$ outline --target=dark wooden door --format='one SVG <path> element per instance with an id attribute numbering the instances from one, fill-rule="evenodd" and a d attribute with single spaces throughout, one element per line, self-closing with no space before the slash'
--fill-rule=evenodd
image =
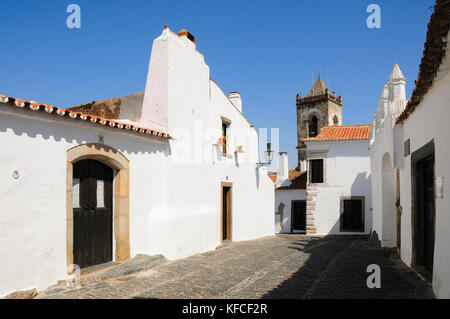
<path id="1" fill-rule="evenodd" d="M 423 218 L 424 226 L 423 232 L 424 236 L 424 265 L 426 270 L 432 273 L 433 267 L 434 253 L 435 231 L 435 227 L 434 186 L 434 160 L 430 159 L 423 163 L 423 189 L 424 199 L 423 203 L 424 205 L 423 210 L 424 214 Z"/>
<path id="2" fill-rule="evenodd" d="M 83 160 L 73 164 L 73 178 L 74 182 L 73 193 L 73 213 L 74 235 L 73 245 L 74 263 L 80 266 L 80 268 L 112 261 L 112 188 L 113 172 L 111 168 L 101 162 L 94 160 Z"/>
<path id="3" fill-rule="evenodd" d="M 362 205 L 362 200 L 358 199 L 350 199 L 346 200 L 343 200 L 343 212 L 341 218 L 341 231 L 356 232 L 360 232 L 364 231 L 364 227 Z"/>
<path id="4" fill-rule="evenodd" d="M 231 237 L 231 187 L 223 186 L 222 189 L 222 240 L 224 241 L 233 239 Z"/>
<path id="5" fill-rule="evenodd" d="M 292 231 L 296 230 L 301 231 L 306 231 L 306 201 L 293 201 L 292 204 Z"/>

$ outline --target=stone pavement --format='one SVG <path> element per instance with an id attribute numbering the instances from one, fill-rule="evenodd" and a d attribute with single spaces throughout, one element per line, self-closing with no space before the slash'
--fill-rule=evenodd
<path id="1" fill-rule="evenodd" d="M 381 249 L 370 243 L 365 236 L 337 236 L 315 237 L 296 234 L 283 234 L 250 241 L 231 243 L 218 249 L 189 257 L 163 263 L 149 270 L 99 281 L 87 280 L 82 275 L 82 286 L 78 289 L 69 289 L 62 283 L 39 293 L 35 298 L 220 298 L 412 298 L 427 298 L 432 297 L 429 286 L 400 261 L 393 249 Z M 369 275 L 366 271 L 368 264 L 378 264 L 381 268 L 381 289 L 367 289 L 366 280 Z"/>

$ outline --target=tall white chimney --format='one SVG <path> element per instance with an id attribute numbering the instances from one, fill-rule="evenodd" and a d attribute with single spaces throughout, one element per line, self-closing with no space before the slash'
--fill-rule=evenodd
<path id="1" fill-rule="evenodd" d="M 240 93 L 235 91 L 236 92 L 230 92 L 229 94 L 229 98 L 232 103 L 238 108 L 241 113 L 242 113 L 242 101 Z"/>
<path id="2" fill-rule="evenodd" d="M 185 29 L 177 33 L 165 28 L 160 36 L 153 41 L 152 49 L 141 115 L 139 122 L 142 126 L 170 133 L 175 129 L 181 127 L 186 127 L 186 118 L 192 116 L 193 107 L 206 107 L 209 103 L 210 74 L 209 68 L 204 61 L 204 56 L 196 50 L 195 37 Z"/>
<path id="3" fill-rule="evenodd" d="M 278 161 L 277 176 L 276 181 L 275 183 L 277 187 L 284 186 L 288 186 L 292 183 L 289 179 L 288 162 L 288 154 L 285 152 L 280 152 L 278 155 Z"/>

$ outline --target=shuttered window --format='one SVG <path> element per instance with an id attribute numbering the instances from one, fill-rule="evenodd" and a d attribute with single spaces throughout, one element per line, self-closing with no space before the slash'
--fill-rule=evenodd
<path id="1" fill-rule="evenodd" d="M 311 160 L 310 163 L 310 167 L 311 177 L 310 182 L 313 183 L 323 183 L 323 159 L 318 159 L 316 160 Z"/>

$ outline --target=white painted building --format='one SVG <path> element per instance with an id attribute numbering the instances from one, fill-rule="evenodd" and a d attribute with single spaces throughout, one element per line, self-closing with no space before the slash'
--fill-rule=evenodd
<path id="1" fill-rule="evenodd" d="M 306 218 L 306 171 L 288 170 L 288 155 L 284 151 L 278 154 L 277 162 L 278 168 L 276 174 L 270 173 L 269 175 L 275 184 L 275 232 L 280 233 L 306 233 Z"/>
<path id="2" fill-rule="evenodd" d="M 138 254 L 162 254 L 171 260 L 215 248 L 225 240 L 241 241 L 274 234 L 273 217 L 274 189 L 265 167 L 258 168 L 258 133 L 242 114 L 240 94 L 234 91 L 229 99 L 212 79 L 202 54 L 196 50 L 195 38 L 184 30 L 177 34 L 166 28 L 153 44 L 145 92 L 65 109 L 0 95 L 0 175 L 2 182 L 0 186 L 0 296 L 19 290 L 45 288 L 67 277 L 67 267 L 75 262 L 87 266 L 109 261 L 123 261 Z"/>
<path id="3" fill-rule="evenodd" d="M 450 132 L 448 121 L 450 117 L 450 57 L 448 45 L 449 41 L 449 2 L 437 0 L 435 4 L 434 12 L 430 19 L 425 47 L 419 70 L 419 75 L 411 99 L 406 101 L 404 87 L 406 81 L 396 64 L 381 96 L 379 105 L 373 120 L 373 130 L 370 154 L 371 158 L 374 207 L 374 230 L 384 247 L 398 247 L 402 260 L 432 283 L 434 294 L 439 298 L 450 298 L 450 231 L 449 197 L 447 191 L 446 179 L 450 176 L 450 150 L 449 146 Z"/>
<path id="4" fill-rule="evenodd" d="M 276 232 L 302 232 L 308 234 L 326 235 L 333 234 L 369 234 L 372 228 L 370 167 L 369 148 L 370 125 L 358 125 L 342 126 L 342 97 L 330 92 L 320 76 L 304 99 L 298 94 L 296 100 L 297 113 L 298 163 L 296 170 L 287 170 L 287 153 L 280 153 L 278 159 L 278 173 L 269 175 L 275 183 L 275 207 L 276 215 L 275 224 Z"/>
<path id="5" fill-rule="evenodd" d="M 314 137 L 302 139 L 306 146 L 306 153 L 308 177 L 306 190 L 307 200 L 307 225 L 319 235 L 340 234 L 370 234 L 372 227 L 372 218 L 371 209 L 372 205 L 369 148 L 370 125 L 349 125 L 347 126 L 331 126 L 323 127 L 318 135 Z"/>

